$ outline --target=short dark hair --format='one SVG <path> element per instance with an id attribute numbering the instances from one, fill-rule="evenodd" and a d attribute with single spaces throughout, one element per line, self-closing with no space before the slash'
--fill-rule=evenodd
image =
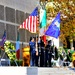
<path id="1" fill-rule="evenodd" d="M 30 42 L 33 38 L 35 37 L 30 37 Z"/>
<path id="2" fill-rule="evenodd" d="M 48 43 L 51 44 L 51 40 L 49 40 Z"/>

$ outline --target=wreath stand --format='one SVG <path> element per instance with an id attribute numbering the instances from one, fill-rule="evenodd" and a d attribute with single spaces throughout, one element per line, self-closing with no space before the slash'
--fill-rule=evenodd
<path id="1" fill-rule="evenodd" d="M 0 66 L 10 66 L 10 59 L 9 58 L 4 58 L 5 55 L 6 55 L 5 51 L 1 49 L 0 49 L 1 52 L 1 56 L 0 56 Z M 7 61 L 7 65 L 3 65 L 3 64 L 6 64 Z M 2 64 L 2 63 L 4 63 Z M 3 52 L 2 51 L 3 51 Z M 3 53 L 3 54 L 2 54 Z"/>
<path id="2" fill-rule="evenodd" d="M 2 55 L 0 57 L 0 66 L 11 66 L 10 61 L 10 59 L 8 58 L 4 58 L 4 57 L 6 54 L 5 50 Z M 2 62 L 6 63 L 7 61 L 7 65 L 2 65 Z M 16 61 L 15 59 L 14 61 L 16 65 L 17 67 L 18 65 Z M 13 50 L 9 50 L 12 52 L 13 52 Z M 2 49 L 1 52 L 2 54 Z"/>

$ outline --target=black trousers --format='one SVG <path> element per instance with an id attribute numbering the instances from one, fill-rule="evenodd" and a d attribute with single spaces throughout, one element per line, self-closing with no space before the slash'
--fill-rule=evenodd
<path id="1" fill-rule="evenodd" d="M 47 67 L 48 63 L 47 64 L 48 58 L 48 51 L 45 51 L 45 67 Z"/>
<path id="2" fill-rule="evenodd" d="M 48 57 L 49 67 L 52 67 L 51 61 L 52 57 L 52 53 L 49 53 L 49 59 Z"/>
<path id="3" fill-rule="evenodd" d="M 36 66 L 38 66 L 38 62 L 39 56 L 36 56 L 35 65 Z"/>
<path id="4" fill-rule="evenodd" d="M 44 65 L 44 49 L 41 49 L 40 58 L 40 67 L 43 67 Z"/>

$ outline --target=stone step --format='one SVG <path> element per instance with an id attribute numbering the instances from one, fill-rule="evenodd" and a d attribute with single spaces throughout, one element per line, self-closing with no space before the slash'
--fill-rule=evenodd
<path id="1" fill-rule="evenodd" d="M 46 71 L 56 71 L 57 70 L 62 71 L 66 70 L 65 71 L 71 70 L 68 68 L 38 68 L 39 71 L 43 71 L 41 70 Z"/>
<path id="2" fill-rule="evenodd" d="M 61 73 L 57 74 L 59 73 L 54 74 L 56 73 L 45 74 L 45 73 L 42 75 L 75 75 L 74 73 L 69 74 L 68 72 L 67 74 L 65 73 L 66 74 Z M 42 74 L 37 74 L 40 75 Z"/>
<path id="3" fill-rule="evenodd" d="M 11 67 L 10 66 L 8 67 L 4 66 L 6 67 L 3 66 L 3 68 L 1 65 L 0 70 L 0 74 L 7 75 L 75 75 L 75 70 L 74 70 L 67 68 L 65 69 L 67 70 L 66 72 L 64 68 L 48 68 L 40 67 L 42 68 L 38 67 L 13 67 L 15 66 Z M 41 70 L 41 71 L 40 72 L 40 70 Z"/>
<path id="4" fill-rule="evenodd" d="M 41 72 L 43 73 L 38 73 L 38 75 L 46 75 L 55 74 L 55 75 L 59 74 L 57 75 L 62 74 L 74 74 L 75 75 L 75 72 L 70 72 L 72 73 L 68 72 L 67 73 L 65 72 L 47 72 L 49 73 L 45 72 Z"/>
<path id="5" fill-rule="evenodd" d="M 40 67 L 30 67 L 28 68 L 27 69 L 27 75 L 75 75 L 75 70 L 72 70 L 68 68 L 52 68 Z"/>
<path id="6" fill-rule="evenodd" d="M 40 73 L 37 75 L 75 75 L 75 73 L 42 73 L 44 74 Z"/>

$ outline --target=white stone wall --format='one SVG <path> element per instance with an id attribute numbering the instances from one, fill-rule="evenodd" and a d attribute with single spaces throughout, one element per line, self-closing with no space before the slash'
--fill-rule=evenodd
<path id="1" fill-rule="evenodd" d="M 38 4 L 38 1 L 40 0 L 0 0 L 0 4 L 5 6 L 10 7 L 15 9 L 20 10 L 24 12 L 31 13 Z"/>

